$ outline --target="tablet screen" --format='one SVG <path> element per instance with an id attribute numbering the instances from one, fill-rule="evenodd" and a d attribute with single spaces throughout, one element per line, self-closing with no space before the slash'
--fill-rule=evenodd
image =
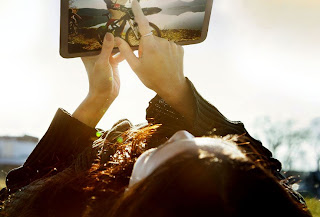
<path id="1" fill-rule="evenodd" d="M 131 9 L 131 0 L 61 0 L 61 35 L 60 52 L 63 57 L 72 57 L 96 55 L 100 52 L 104 35 L 109 32 L 126 40 L 133 49 L 138 49 L 140 37 L 141 37 Z M 150 23 L 153 35 L 173 41 L 181 45 L 195 44 L 204 41 L 207 35 L 208 27 L 212 5 L 212 0 L 140 0 L 140 4 L 143 11 Z M 116 47 L 113 52 L 119 52 Z"/>

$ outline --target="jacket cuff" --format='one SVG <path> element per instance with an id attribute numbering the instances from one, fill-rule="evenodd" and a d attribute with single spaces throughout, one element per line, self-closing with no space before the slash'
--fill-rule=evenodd
<path id="1" fill-rule="evenodd" d="M 196 116 L 193 125 L 192 131 L 195 136 L 212 135 L 217 135 L 224 136 L 228 134 L 238 134 L 240 135 L 244 133 L 244 126 L 242 122 L 238 121 L 231 121 L 226 118 L 222 113 L 220 113 L 218 109 L 212 105 L 207 101 L 199 94 L 194 86 L 190 80 L 188 80 L 195 100 L 195 112 Z"/>
<path id="2" fill-rule="evenodd" d="M 29 183 L 46 175 L 54 174 L 69 166 L 74 158 L 86 148 L 92 145 L 93 141 L 97 139 L 96 130 L 86 125 L 73 117 L 66 111 L 60 108 L 56 113 L 53 120 L 45 134 L 39 142 L 22 167 L 12 170 L 7 176 L 6 185 L 11 192 L 29 184 Z"/>
<path id="3" fill-rule="evenodd" d="M 147 121 L 152 124 L 160 124 L 164 126 L 170 126 L 174 128 L 175 129 L 180 130 L 185 128 L 186 124 L 185 118 L 173 108 L 169 105 L 158 95 L 156 95 L 149 103 L 149 107 L 147 108 L 147 112 L 146 117 Z"/>
<path id="4" fill-rule="evenodd" d="M 212 105 L 207 101 L 198 93 L 193 84 L 189 80 L 195 99 L 196 105 L 195 109 L 196 115 L 193 125 L 192 134 L 196 136 L 209 136 L 214 135 L 218 136 L 235 135 L 239 135 L 241 138 L 238 139 L 248 142 L 252 145 L 248 151 L 251 152 L 253 150 L 261 157 L 265 159 L 269 162 L 272 171 L 277 172 L 281 170 L 281 164 L 278 160 L 273 158 L 271 153 L 268 149 L 264 147 L 260 141 L 255 139 L 249 134 L 245 128 L 243 123 L 239 121 L 231 121 L 226 118 L 223 114 L 219 112 L 217 108 Z"/>

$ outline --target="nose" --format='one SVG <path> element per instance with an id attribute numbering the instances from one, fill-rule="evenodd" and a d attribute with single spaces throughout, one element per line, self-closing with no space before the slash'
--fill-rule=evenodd
<path id="1" fill-rule="evenodd" d="M 177 132 L 167 141 L 170 142 L 174 142 L 180 140 L 187 139 L 191 139 L 195 137 L 190 133 L 188 131 L 182 130 Z"/>

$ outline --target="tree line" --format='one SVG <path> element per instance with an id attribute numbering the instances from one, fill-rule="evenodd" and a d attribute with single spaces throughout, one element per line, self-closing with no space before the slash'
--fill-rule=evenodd
<path id="1" fill-rule="evenodd" d="M 314 119 L 305 127 L 299 127 L 295 120 L 274 121 L 269 117 L 263 117 L 257 119 L 254 124 L 255 128 L 254 137 L 262 141 L 265 146 L 272 152 L 274 157 L 278 159 L 282 162 L 284 171 L 295 170 L 302 167 L 307 168 L 307 165 L 313 162 L 317 165 L 316 170 L 320 173 L 320 117 Z"/>

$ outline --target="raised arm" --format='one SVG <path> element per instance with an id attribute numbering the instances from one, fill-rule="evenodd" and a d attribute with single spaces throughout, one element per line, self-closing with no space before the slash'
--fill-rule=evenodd
<path id="1" fill-rule="evenodd" d="M 11 171 L 7 176 L 6 183 L 10 193 L 12 193 L 19 189 L 44 176 L 48 176 L 53 175 L 69 166 L 78 155 L 87 148 L 91 148 L 93 141 L 97 139 L 95 127 L 111 104 L 118 95 L 120 84 L 117 67 L 118 63 L 122 60 L 121 56 L 112 57 L 111 54 L 115 40 L 111 34 L 107 34 L 104 43 L 100 56 L 82 58 L 87 71 L 89 80 L 89 93 L 85 99 L 72 115 L 62 109 L 58 110 L 49 128 L 37 145 L 24 164 L 20 167 Z"/>
<path id="2" fill-rule="evenodd" d="M 81 104 L 75 111 L 72 116 L 82 122 L 91 127 L 95 127 L 101 119 L 114 100 L 115 100 L 119 93 L 120 87 L 120 81 L 119 76 L 118 65 L 123 59 L 121 55 L 112 56 L 111 54 L 114 47 L 114 39 L 113 34 L 107 33 L 105 37 L 101 53 L 99 56 L 87 57 L 83 57 L 82 60 L 86 68 L 88 76 L 89 84 L 89 92 L 87 96 Z"/>
<path id="3" fill-rule="evenodd" d="M 276 160 L 272 159 L 272 155 L 267 149 L 263 147 L 260 141 L 256 140 L 250 136 L 241 122 L 230 121 L 226 118 L 212 105 L 202 98 L 193 85 L 184 75 L 183 70 L 183 51 L 182 47 L 166 40 L 155 36 L 149 35 L 150 31 L 149 23 L 136 0 L 132 4 L 132 8 L 135 15 L 135 19 L 139 26 L 139 30 L 142 36 L 139 48 L 139 58 L 135 56 L 127 43 L 120 38 L 116 38 L 116 42 L 122 54 L 145 86 L 155 91 L 157 95 L 150 103 L 147 113 L 147 118 L 150 123 L 162 124 L 163 128 L 161 137 L 169 137 L 178 130 L 187 130 L 196 136 L 211 136 L 242 135 L 243 142 L 249 142 L 255 150 L 256 154 L 260 155 L 268 160 L 272 161 L 273 170 L 277 171 L 281 169 L 281 164 Z"/>
<path id="4" fill-rule="evenodd" d="M 139 48 L 139 57 L 135 56 L 130 47 L 122 38 L 115 38 L 116 43 L 119 48 L 121 53 L 126 59 L 133 70 L 146 87 L 153 90 L 177 111 L 186 118 L 188 124 L 192 125 L 194 119 L 195 113 L 193 109 L 195 103 L 191 93 L 191 90 L 187 80 L 184 75 L 183 66 L 183 61 L 184 51 L 182 47 L 173 42 L 169 42 L 165 39 L 160 38 L 152 35 L 148 35 L 151 31 L 148 20 L 147 20 L 142 11 L 138 2 L 135 0 L 132 3 L 132 9 L 135 15 L 135 19 L 139 26 L 139 30 L 142 36 Z"/>

